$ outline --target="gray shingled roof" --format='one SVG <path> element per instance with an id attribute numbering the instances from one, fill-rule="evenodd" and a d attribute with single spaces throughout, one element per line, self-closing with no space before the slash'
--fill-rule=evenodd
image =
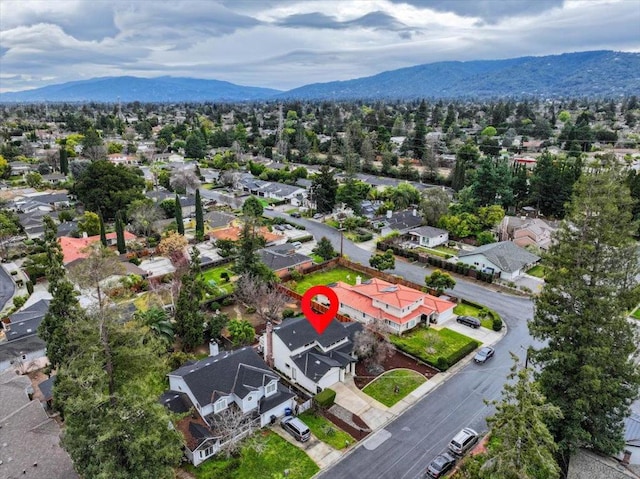
<path id="1" fill-rule="evenodd" d="M 351 337 L 358 326 L 361 327 L 360 323 L 342 323 L 336 320 L 331 321 L 323 333 L 320 336 L 305 317 L 299 317 L 284 320 L 280 325 L 274 327 L 273 332 L 276 335 L 287 345 L 290 350 L 294 350 L 306 344 L 310 344 L 316 341 L 324 347 L 326 347 L 346 337 Z"/>
<path id="2" fill-rule="evenodd" d="M 531 253 L 512 242 L 508 241 L 504 241 L 481 246 L 473 250 L 459 253 L 460 258 L 473 255 L 480 254 L 484 255 L 489 261 L 497 266 L 503 271 L 511 273 L 519 270 L 525 266 L 539 261 L 540 257 Z"/>
<path id="3" fill-rule="evenodd" d="M 296 252 L 295 248 L 290 245 L 278 245 L 259 250 L 258 253 L 263 263 L 265 263 L 271 270 L 278 271 L 282 269 L 289 268 L 312 261 L 310 257 Z"/>
<path id="4" fill-rule="evenodd" d="M 423 237 L 430 238 L 437 237 L 448 232 L 445 230 L 429 226 L 421 226 L 421 227 L 413 229 L 408 234 L 415 234 Z"/>
<path id="5" fill-rule="evenodd" d="M 251 391 L 265 385 L 278 377 L 251 347 L 247 347 L 225 354 L 221 353 L 217 356 L 210 356 L 191 365 L 184 366 L 170 373 L 169 376 L 181 376 L 197 400 L 199 404 L 204 405 L 214 402 L 218 396 L 226 396 L 233 393 L 242 398 Z"/>

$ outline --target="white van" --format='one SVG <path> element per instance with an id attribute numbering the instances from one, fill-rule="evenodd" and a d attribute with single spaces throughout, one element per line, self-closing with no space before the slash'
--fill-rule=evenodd
<path id="1" fill-rule="evenodd" d="M 307 442 L 310 438 L 310 431 L 308 427 L 299 419 L 292 416 L 288 416 L 282 419 L 281 424 L 282 428 L 288 432 L 297 440 L 301 442 Z"/>

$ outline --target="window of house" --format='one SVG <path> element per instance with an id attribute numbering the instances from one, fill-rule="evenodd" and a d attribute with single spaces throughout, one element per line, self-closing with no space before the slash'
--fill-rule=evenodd
<path id="1" fill-rule="evenodd" d="M 290 365 L 287 363 L 285 363 L 285 367 L 288 368 L 290 368 Z"/>
<path id="2" fill-rule="evenodd" d="M 227 407 L 227 399 L 225 398 L 221 398 L 221 399 L 217 401 L 214 405 L 214 412 L 217 413 L 221 411 Z"/>
<path id="3" fill-rule="evenodd" d="M 272 393 L 276 392 L 276 383 L 277 382 L 273 381 L 266 386 L 265 394 L 267 395 L 274 394 Z"/>
<path id="4" fill-rule="evenodd" d="M 208 447 L 207 447 L 204 452 L 205 457 L 212 456 L 210 455 L 214 454 L 214 447 L 212 446 Z M 202 455 L 201 456 L 202 458 Z"/>
<path id="5" fill-rule="evenodd" d="M 296 370 L 294 367 L 291 371 L 291 379 L 294 380 L 296 379 Z"/>

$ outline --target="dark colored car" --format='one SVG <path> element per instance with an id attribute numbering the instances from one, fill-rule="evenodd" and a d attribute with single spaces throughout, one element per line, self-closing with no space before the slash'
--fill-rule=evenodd
<path id="1" fill-rule="evenodd" d="M 436 478 L 436 479 L 441 477 L 445 474 L 452 469 L 457 459 L 448 453 L 442 453 L 432 460 L 427 469 L 425 477 Z"/>
<path id="2" fill-rule="evenodd" d="M 479 328 L 481 325 L 481 323 L 479 319 L 474 317 L 468 316 L 458 316 L 457 321 L 459 323 L 464 324 L 475 329 Z"/>
<path id="3" fill-rule="evenodd" d="M 294 218 L 301 218 L 301 214 L 298 212 L 292 212 L 290 216 Z"/>
<path id="4" fill-rule="evenodd" d="M 483 363 L 485 362 L 494 356 L 494 354 L 495 350 L 493 348 L 489 347 L 483 347 L 476 353 L 474 357 L 474 361 L 478 363 Z"/>

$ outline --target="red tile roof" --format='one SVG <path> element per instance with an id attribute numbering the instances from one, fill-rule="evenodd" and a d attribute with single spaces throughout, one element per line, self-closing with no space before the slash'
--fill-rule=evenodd
<path id="1" fill-rule="evenodd" d="M 230 226 L 225 228 L 211 231 L 209 233 L 209 237 L 217 239 L 223 239 L 235 241 L 239 240 L 241 231 L 241 226 Z M 270 232 L 266 227 L 262 227 L 258 229 L 260 236 L 264 237 L 267 243 L 273 242 L 283 238 L 280 236 Z"/>
<path id="2" fill-rule="evenodd" d="M 96 235 L 94 236 L 77 238 L 71 237 L 63 236 L 58 239 L 61 245 L 64 258 L 63 259 L 64 265 L 80 258 L 84 258 L 88 256 L 86 248 L 92 244 L 100 241 L 100 235 Z M 138 237 L 127 231 L 124 232 L 125 241 L 135 240 Z M 116 239 L 116 232 L 106 234 L 107 241 Z"/>
<path id="3" fill-rule="evenodd" d="M 388 320 L 400 324 L 407 322 L 421 314 L 429 315 L 435 313 L 439 314 L 456 306 L 454 303 L 399 284 L 393 284 L 377 278 L 374 278 L 364 283 L 353 286 L 343 282 L 339 282 L 332 286 L 341 303 L 375 318 Z M 401 309 L 421 301 L 421 305 L 412 311 L 401 316 L 397 316 L 372 304 L 375 299 L 396 308 Z"/>

